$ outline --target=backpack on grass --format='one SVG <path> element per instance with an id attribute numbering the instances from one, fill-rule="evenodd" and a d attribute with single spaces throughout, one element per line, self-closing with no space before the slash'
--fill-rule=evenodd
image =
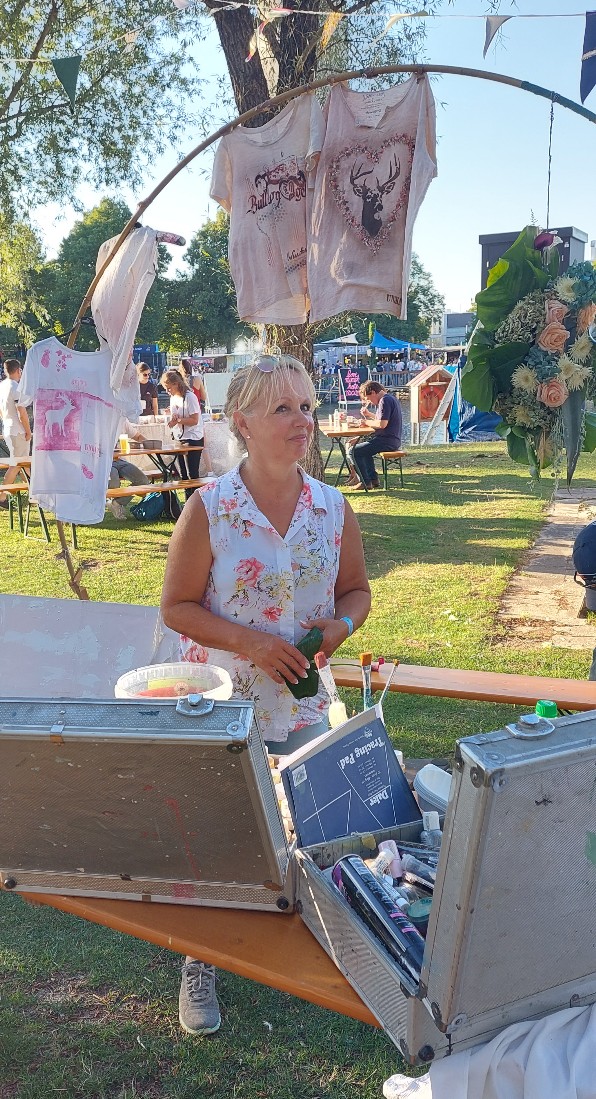
<path id="1" fill-rule="evenodd" d="M 130 507 L 130 514 L 136 519 L 140 521 L 151 521 L 161 516 L 164 511 L 164 495 L 172 495 L 155 492 L 148 494 L 138 503 Z"/>

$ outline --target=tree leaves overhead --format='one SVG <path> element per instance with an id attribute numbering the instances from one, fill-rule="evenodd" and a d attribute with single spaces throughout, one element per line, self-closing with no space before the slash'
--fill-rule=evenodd
<path id="1" fill-rule="evenodd" d="M 8 0 L 0 9 L 1 54 L 3 58 L 60 57 L 83 54 L 73 119 L 63 90 L 50 63 L 0 65 L 0 209 L 13 216 L 49 200 L 72 199 L 77 186 L 86 181 L 96 187 L 113 186 L 124 181 L 139 186 L 145 165 L 157 153 L 184 140 L 188 124 L 195 120 L 200 83 L 191 49 L 204 35 L 207 22 L 200 8 L 180 14 L 157 0 L 115 0 L 89 7 L 78 0 L 55 0 L 37 6 L 26 0 Z M 124 33 L 143 27 L 131 52 L 125 52 Z"/>

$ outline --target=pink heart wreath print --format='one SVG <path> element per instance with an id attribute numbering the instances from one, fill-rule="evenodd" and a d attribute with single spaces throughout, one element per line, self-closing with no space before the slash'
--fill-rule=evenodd
<path id="1" fill-rule="evenodd" d="M 388 138 L 375 150 L 363 144 L 354 144 L 347 147 L 332 160 L 329 175 L 330 184 L 337 204 L 348 224 L 356 233 L 361 241 L 376 254 L 387 239 L 390 231 L 407 202 L 410 186 L 412 164 L 415 142 L 409 135 L 400 134 Z"/>

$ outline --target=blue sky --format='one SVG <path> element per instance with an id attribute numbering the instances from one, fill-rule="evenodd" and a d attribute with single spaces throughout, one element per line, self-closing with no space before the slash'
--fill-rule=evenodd
<path id="1" fill-rule="evenodd" d="M 546 218 L 550 102 L 526 92 L 482 80 L 445 75 L 432 80 L 437 107 L 438 177 L 431 185 L 415 226 L 414 247 L 451 310 L 466 309 L 480 287 L 480 234 L 519 230 L 534 218 L 543 226 Z M 521 0 L 518 6 L 502 5 L 501 14 L 513 14 L 483 61 L 484 19 L 454 18 L 480 9 L 472 0 L 458 0 L 441 8 L 445 18 L 427 19 L 427 63 L 455 65 L 513 76 L 556 91 L 579 103 L 580 62 L 585 24 L 584 17 L 525 19 L 514 16 L 536 13 L 547 15 L 581 12 L 581 6 L 573 0 Z M 596 125 L 556 105 L 553 135 L 550 204 L 550 226 L 574 226 L 596 239 L 595 183 L 596 179 Z M 148 211 L 144 220 L 158 228 L 180 232 L 189 239 L 207 216 L 213 216 L 217 207 L 207 197 L 213 150 L 208 150 L 174 180 Z M 76 218 L 71 213 L 58 222 L 57 211 L 49 209 L 38 219 L 51 255 Z M 156 160 L 141 194 L 122 193 L 133 208 L 173 166 L 177 157 L 163 156 Z M 222 70 L 224 63 L 215 34 L 200 49 L 200 57 L 211 57 L 210 71 Z M 200 135 L 189 134 L 182 156 L 200 141 Z M 584 105 L 596 114 L 596 89 Z M 100 196 L 84 192 L 84 203 L 91 207 Z M 590 258 L 589 241 L 585 257 Z"/>

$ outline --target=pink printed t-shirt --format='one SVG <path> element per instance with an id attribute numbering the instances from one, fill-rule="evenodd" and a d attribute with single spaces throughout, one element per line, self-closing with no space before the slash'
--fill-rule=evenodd
<path id="1" fill-rule="evenodd" d="M 290 103 L 266 124 L 257 128 L 239 127 L 221 139 L 215 157 L 210 194 L 230 215 L 229 262 L 237 296 L 240 319 L 258 323 L 299 324 L 306 320 L 309 306 L 306 273 L 306 234 L 309 176 L 322 145 L 324 126 L 321 108 L 313 94 L 304 94 Z"/>
<path id="2" fill-rule="evenodd" d="M 326 133 L 315 176 L 308 250 L 308 282 L 311 301 L 310 321 L 316 322 L 349 310 L 406 317 L 407 292 L 414 221 L 431 179 L 437 174 L 435 151 L 435 108 L 428 78 L 414 77 L 387 90 L 355 92 L 343 84 L 334 85 L 325 104 Z"/>

